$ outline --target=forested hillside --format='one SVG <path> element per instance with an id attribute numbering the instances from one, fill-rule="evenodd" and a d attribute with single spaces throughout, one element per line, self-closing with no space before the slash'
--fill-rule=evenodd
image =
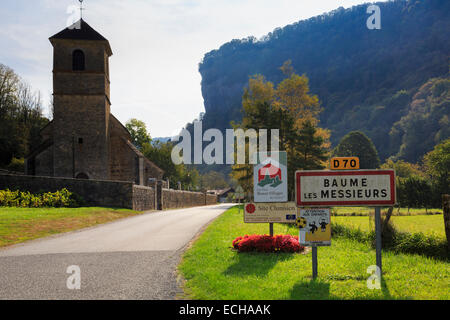
<path id="1" fill-rule="evenodd" d="M 331 130 L 331 141 L 334 147 L 347 132 L 361 130 L 370 137 L 375 145 L 382 161 L 390 156 L 396 156 L 415 163 L 436 144 L 449 136 L 449 109 L 448 80 L 450 49 L 450 0 L 399 0 L 378 3 L 381 10 L 381 30 L 368 30 L 365 23 L 370 14 L 365 13 L 368 5 L 361 5 L 348 9 L 340 8 L 329 13 L 277 29 L 260 39 L 252 37 L 232 41 L 205 55 L 199 67 L 202 78 L 202 92 L 205 104 L 204 129 L 213 127 L 222 129 L 230 127 L 230 120 L 241 120 L 242 94 L 250 75 L 261 74 L 276 84 L 284 78 L 279 68 L 286 60 L 291 60 L 296 74 L 306 74 L 310 81 L 311 92 L 318 95 L 323 111 L 320 116 L 320 126 Z"/>

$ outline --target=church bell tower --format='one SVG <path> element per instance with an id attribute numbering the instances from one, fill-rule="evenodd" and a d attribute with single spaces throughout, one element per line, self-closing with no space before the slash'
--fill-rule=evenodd
<path id="1" fill-rule="evenodd" d="M 76 23 L 53 36 L 49 39 L 54 49 L 53 62 L 53 105 L 54 109 L 53 124 L 53 176 L 58 177 L 109 180 L 110 144 L 109 140 L 110 104 L 109 58 L 112 54 L 111 48 L 107 40 L 82 19 Z"/>

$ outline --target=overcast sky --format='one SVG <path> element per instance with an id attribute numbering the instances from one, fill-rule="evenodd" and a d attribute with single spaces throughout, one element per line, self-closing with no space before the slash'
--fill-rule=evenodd
<path id="1" fill-rule="evenodd" d="M 95 29 L 109 40 L 114 54 L 110 60 L 112 113 L 124 123 L 133 117 L 145 121 L 152 137 L 174 136 L 186 123 L 191 121 L 204 111 L 198 66 L 204 54 L 231 40 L 254 36 L 259 38 L 279 27 L 333 10 L 341 6 L 345 8 L 370 1 L 349 0 L 136 0 L 85 0 L 83 18 Z M 69 18 L 68 7 L 79 4 L 77 0 L 1 0 L 0 15 L 0 62 L 12 68 L 36 89 L 41 91 L 46 109 L 52 92 L 52 47 L 47 38 L 65 28 Z"/>

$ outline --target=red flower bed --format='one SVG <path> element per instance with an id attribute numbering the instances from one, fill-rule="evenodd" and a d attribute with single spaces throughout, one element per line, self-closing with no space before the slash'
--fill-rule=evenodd
<path id="1" fill-rule="evenodd" d="M 277 235 L 273 236 L 267 235 L 244 235 L 246 236 L 237 237 L 233 242 L 233 247 L 240 252 L 290 252 L 290 253 L 303 251 L 304 247 L 299 245 L 298 236 L 284 235 Z"/>

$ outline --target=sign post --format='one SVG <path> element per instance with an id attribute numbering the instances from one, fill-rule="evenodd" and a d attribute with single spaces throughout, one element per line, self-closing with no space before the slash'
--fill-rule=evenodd
<path id="1" fill-rule="evenodd" d="M 395 174 L 395 170 L 363 170 L 341 171 L 297 171 L 295 174 L 296 184 L 295 182 L 296 204 L 300 209 L 300 216 L 297 221 L 302 218 L 302 210 L 310 210 L 302 208 L 309 207 L 350 206 L 358 206 L 362 205 L 375 207 L 376 256 L 376 264 L 380 271 L 382 270 L 381 239 L 381 212 L 380 207 L 385 206 L 391 206 L 396 204 Z M 311 244 L 312 248 L 313 262 L 313 278 L 317 277 L 317 248 Z M 345 165 L 358 167 L 360 163 L 347 161 Z M 341 163 L 335 162 L 336 166 L 344 166 L 344 162 Z M 307 221 L 302 221 L 302 225 L 307 223 Z M 301 235 L 299 239 L 301 242 Z"/>
<path id="2" fill-rule="evenodd" d="M 317 246 L 313 245 L 312 248 L 312 276 L 314 280 L 317 278 L 318 272 L 317 268 L 318 270 L 317 264 L 318 266 L 317 257 Z"/>
<path id="3" fill-rule="evenodd" d="M 241 199 L 244 199 L 244 192 L 243 188 L 239 185 L 236 189 L 235 191 L 235 195 L 238 199 L 238 213 L 240 213 L 240 209 Z"/>
<path id="4" fill-rule="evenodd" d="M 260 152 L 253 155 L 256 159 L 253 172 L 254 200 L 256 202 L 282 202 L 286 203 L 288 201 L 287 184 L 287 152 L 283 151 L 278 151 L 276 152 Z M 273 223 L 269 222 L 269 232 L 272 237 L 273 235 Z"/>
<path id="5" fill-rule="evenodd" d="M 244 206 L 244 223 L 267 223 L 271 224 L 276 223 L 296 223 L 296 216 L 297 208 L 295 202 L 287 202 L 285 203 L 246 203 Z"/>
<path id="6" fill-rule="evenodd" d="M 256 202 L 287 202 L 288 200 L 287 186 L 288 182 L 287 175 L 287 153 L 283 150 L 278 152 L 271 152 L 269 156 L 267 152 L 255 153 L 256 161 L 253 172 L 254 200 Z"/>
<path id="7" fill-rule="evenodd" d="M 312 263 L 313 279 L 316 279 L 318 274 L 317 249 L 318 246 L 327 246 L 331 245 L 331 231 L 330 208 L 302 208 L 298 210 L 298 217 L 296 221 L 297 227 L 299 227 L 299 245 L 308 246 L 312 247 Z"/>
<path id="8" fill-rule="evenodd" d="M 382 248 L 381 229 L 381 211 L 380 207 L 375 207 L 375 223 L 376 243 L 376 264 L 379 269 L 380 273 L 381 275 L 382 273 L 382 256 L 381 252 Z"/>

